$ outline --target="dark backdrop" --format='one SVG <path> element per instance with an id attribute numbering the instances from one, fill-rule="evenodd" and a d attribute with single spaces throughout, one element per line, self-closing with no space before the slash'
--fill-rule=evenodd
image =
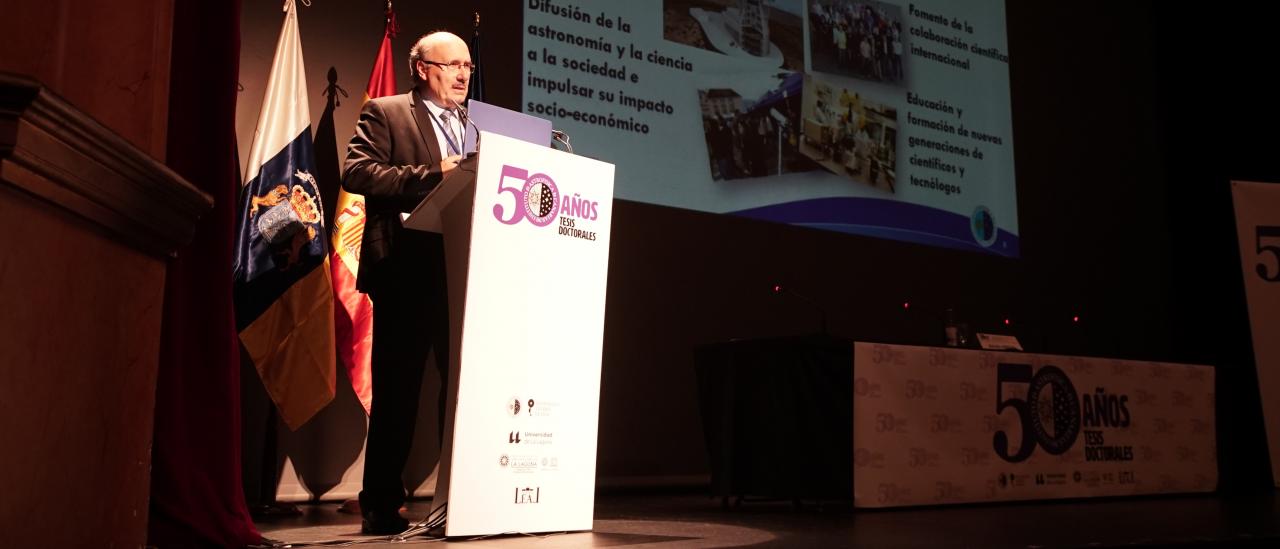
<path id="1" fill-rule="evenodd" d="M 819 318 L 811 305 L 771 294 L 775 282 L 815 299 L 827 312 L 832 333 L 860 340 L 932 344 L 942 340 L 942 310 L 954 307 L 971 325 L 994 325 L 1006 318 L 1030 350 L 1209 364 L 1219 367 L 1218 413 L 1223 487 L 1232 490 L 1270 486 L 1228 185 L 1230 178 L 1280 181 L 1274 158 L 1277 113 L 1264 85 L 1276 52 L 1268 22 L 1280 9 L 1236 2 L 1216 3 L 1210 11 L 1143 1 L 1054 3 L 1009 1 L 1007 9 L 1019 217 L 1023 258 L 1010 260 L 622 201 L 615 206 L 603 364 L 598 472 L 604 484 L 675 483 L 703 480 L 708 471 L 697 410 L 692 348 L 705 342 L 816 332 Z M 468 35 L 473 10 L 482 12 L 487 101 L 518 110 L 522 74 L 520 2 L 488 0 L 432 4 L 433 14 L 407 2 L 397 6 L 404 29 L 395 50 L 405 52 L 414 37 L 439 27 Z M 323 15 L 303 9 L 302 22 L 309 72 L 325 70 L 316 53 L 327 47 L 356 59 L 358 69 L 342 76 L 357 109 L 381 26 L 355 37 L 353 12 L 377 19 L 376 1 Z M 263 31 L 274 45 L 278 14 L 255 26 L 246 5 L 245 48 Z M 338 119 L 339 148 L 345 143 L 355 111 Z M 308 27 L 345 29 L 319 41 L 308 37 Z M 408 83 L 407 69 L 401 68 L 400 87 Z"/>

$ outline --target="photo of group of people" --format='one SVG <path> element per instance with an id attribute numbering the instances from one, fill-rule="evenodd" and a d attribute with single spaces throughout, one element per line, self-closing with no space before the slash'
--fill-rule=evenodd
<path id="1" fill-rule="evenodd" d="M 791 73 L 778 87 L 755 99 L 746 100 L 733 89 L 721 88 L 698 90 L 712 179 L 718 181 L 757 177 L 812 170 L 816 167 L 798 148 L 801 139 L 799 123 L 800 117 L 802 73 Z"/>
<path id="2" fill-rule="evenodd" d="M 858 80 L 898 86 L 904 85 L 902 7 L 878 1 L 826 0 L 664 0 L 664 35 L 667 40 L 733 56 L 755 55 L 763 64 L 793 71 L 766 76 L 775 82 L 757 82 L 770 88 L 766 93 L 744 94 L 741 89 L 759 90 L 761 86 L 709 87 L 697 90 L 712 180 L 718 182 L 824 169 L 832 173 L 891 193 L 896 191 L 897 109 L 868 98 Z M 819 76 L 802 72 L 804 64 L 790 35 L 794 22 L 808 15 L 809 67 Z"/>
<path id="3" fill-rule="evenodd" d="M 809 43 L 812 68 L 816 71 L 896 84 L 900 84 L 904 79 L 903 60 L 904 41 L 901 11 L 899 6 L 873 1 L 827 0 L 809 0 Z"/>
<path id="4" fill-rule="evenodd" d="M 896 167 L 897 109 L 867 100 L 855 91 L 836 87 L 813 76 L 805 78 L 802 110 L 803 136 L 799 149 L 801 153 L 830 171 L 890 192 L 895 192 Z"/>

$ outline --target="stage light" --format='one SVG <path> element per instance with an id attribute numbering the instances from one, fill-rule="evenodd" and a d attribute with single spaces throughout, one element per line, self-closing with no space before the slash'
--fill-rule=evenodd
<path id="1" fill-rule="evenodd" d="M 908 310 L 910 307 L 910 303 L 908 302 L 903 302 L 902 307 L 904 310 Z"/>
<path id="2" fill-rule="evenodd" d="M 776 293 L 781 293 L 782 289 L 782 285 L 774 285 L 773 288 L 773 292 Z"/>
<path id="3" fill-rule="evenodd" d="M 1003 321 L 1004 325 L 1009 326 L 1011 323 L 1010 319 L 1006 318 Z"/>
<path id="4" fill-rule="evenodd" d="M 1079 315 L 1074 315 L 1072 318 L 1072 322 L 1074 323 L 1078 323 L 1080 320 L 1080 319 Z"/>

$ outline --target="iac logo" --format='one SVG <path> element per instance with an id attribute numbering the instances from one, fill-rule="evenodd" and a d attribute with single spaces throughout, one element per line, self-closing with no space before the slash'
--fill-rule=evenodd
<path id="1" fill-rule="evenodd" d="M 994 244 L 997 238 L 997 232 L 996 223 L 989 209 L 984 206 L 978 206 L 971 215 L 970 224 L 971 232 L 976 242 L 984 247 L 989 247 Z"/>
<path id="2" fill-rule="evenodd" d="M 505 406 L 507 413 L 514 417 L 519 416 L 523 413 L 530 416 L 536 415 L 534 409 L 536 402 L 534 399 L 530 398 L 526 400 L 522 400 L 518 397 L 512 396 L 507 399 Z M 539 410 L 540 413 L 546 410 Z"/>

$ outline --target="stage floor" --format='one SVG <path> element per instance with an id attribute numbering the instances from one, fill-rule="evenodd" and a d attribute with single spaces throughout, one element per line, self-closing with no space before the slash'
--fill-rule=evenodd
<path id="1" fill-rule="evenodd" d="M 686 493 L 618 493 L 597 497 L 594 531 L 536 535 L 513 535 L 447 541 L 416 538 L 407 543 L 453 544 L 467 547 L 616 548 L 813 547 L 902 548 L 1001 548 L 1020 549 L 1084 547 L 1280 547 L 1280 509 L 1273 494 L 1243 498 L 1197 496 L 924 508 L 854 512 L 848 504 L 804 504 L 798 507 L 789 502 L 748 501 L 723 509 L 721 499 Z M 340 513 L 336 503 L 302 505 L 303 516 L 259 522 L 258 526 L 265 537 L 299 547 L 308 542 L 357 542 L 356 547 L 403 547 L 407 544 L 359 535 L 359 516 Z M 430 500 L 410 502 L 406 517 L 418 520 L 429 512 Z"/>

